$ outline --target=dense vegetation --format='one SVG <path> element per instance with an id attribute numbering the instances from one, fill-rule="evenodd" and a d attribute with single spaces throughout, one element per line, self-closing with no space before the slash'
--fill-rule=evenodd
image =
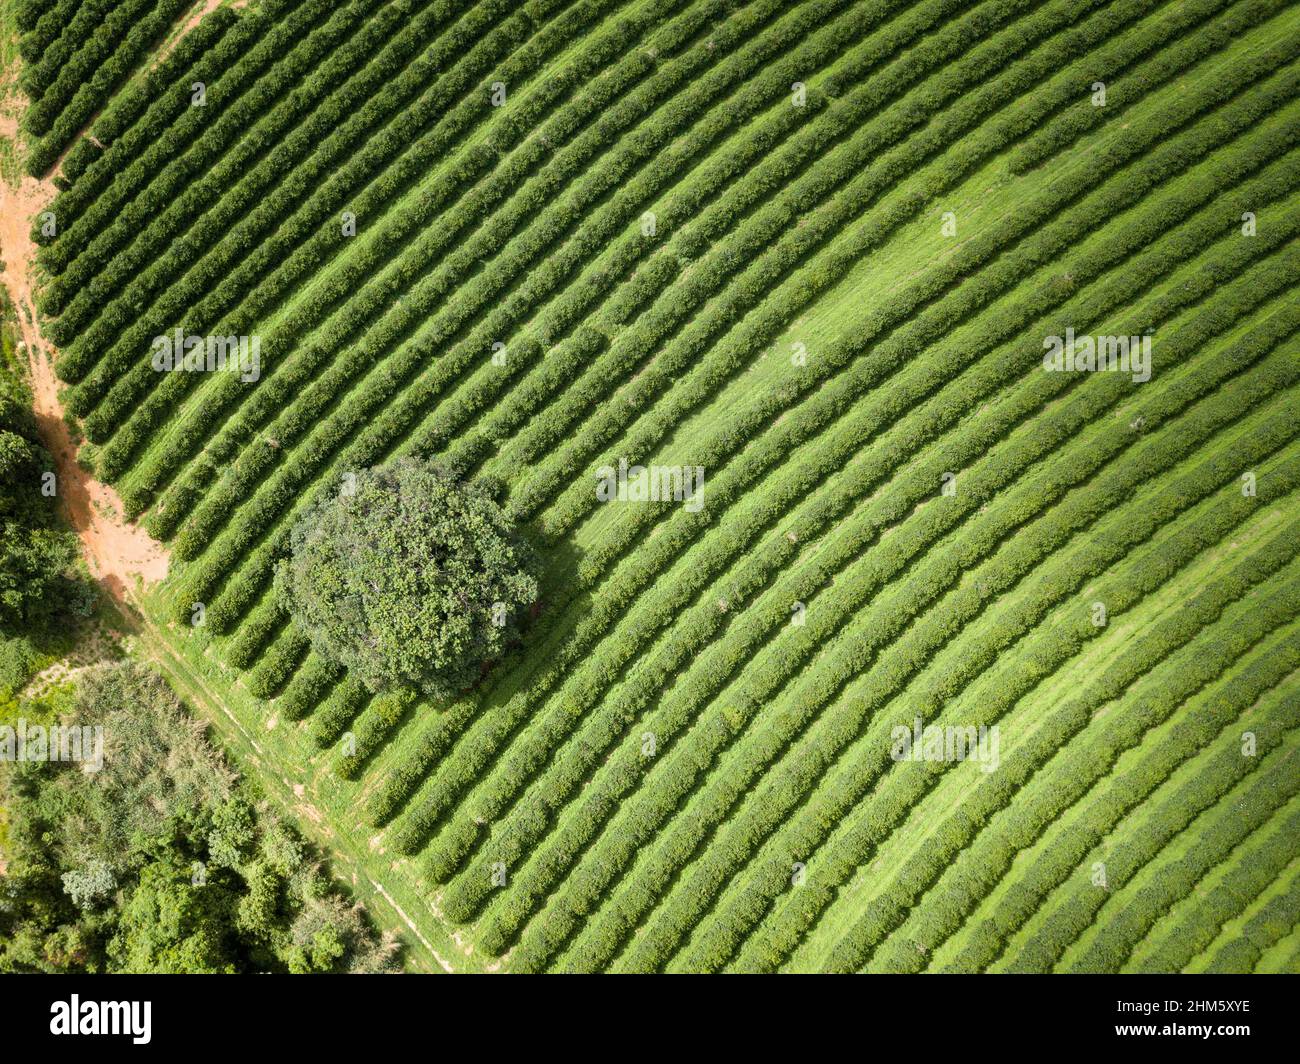
<path id="1" fill-rule="evenodd" d="M 527 569 L 532 560 L 484 486 L 459 483 L 452 474 L 408 457 L 347 478 L 336 497 L 308 510 L 290 536 L 289 554 L 277 573 L 277 593 L 283 607 L 323 660 L 348 669 L 373 691 L 409 686 L 435 698 L 448 699 L 469 688 L 518 631 L 520 617 L 537 597 L 537 582 Z"/>
<path id="2" fill-rule="evenodd" d="M 38 177 L 47 172 L 128 77 L 147 58 L 192 0 L 16 0 L 14 17 L 20 30 L 19 51 L 25 61 L 19 82 L 31 101 L 23 122 L 32 144 L 27 170 Z"/>
<path id="3" fill-rule="evenodd" d="M 1300 7 L 1281 0 L 273 0 L 212 11 L 156 65 L 83 83 L 75 60 L 37 71 L 45 47 L 131 59 L 130 32 L 169 8 L 137 3 L 133 20 L 86 0 L 28 0 L 24 17 L 37 153 L 71 141 L 50 225 L 31 219 L 43 280 L 38 307 L 96 470 L 171 553 L 172 573 L 142 604 L 178 664 L 218 694 L 269 788 L 307 781 L 331 839 L 418 931 L 427 966 L 574 971 L 1299 969 L 1300 684 Z M 155 372 L 149 344 L 174 332 L 260 338 L 261 375 Z M 1068 334 L 1149 343 L 1151 374 L 1044 371 L 1045 342 Z M 601 501 L 601 469 L 704 469 L 703 503 Z M 999 730 L 999 761 L 895 759 L 893 730 L 923 726 Z M 439 593 L 458 512 L 478 527 L 460 611 Z M 436 509 L 417 521 L 395 486 L 409 477 Z M 536 588 L 512 542 L 516 527 L 537 550 Z M 520 641 L 513 630 L 533 599 L 541 603 Z M 108 100 L 91 122 L 75 101 Z M 508 624 L 482 623 L 500 601 Z"/>
<path id="4" fill-rule="evenodd" d="M 75 535 L 60 521 L 54 463 L 42 443 L 31 409 L 31 399 L 10 305 L 0 291 L 0 708 L 27 682 L 44 655 L 60 641 L 60 633 L 75 617 L 89 614 L 95 597 L 80 561 Z"/>
<path id="5" fill-rule="evenodd" d="M 382 971 L 392 968 L 395 944 L 377 936 L 365 914 L 336 893 L 301 837 L 268 809 L 248 783 L 241 783 L 158 675 L 133 664 L 100 666 L 82 674 L 64 723 L 103 729 L 102 766 L 87 772 L 87 762 L 23 762 L 0 767 L 0 784 L 9 814 L 8 860 L 0 909 L 0 971 L 89 972 Z"/>

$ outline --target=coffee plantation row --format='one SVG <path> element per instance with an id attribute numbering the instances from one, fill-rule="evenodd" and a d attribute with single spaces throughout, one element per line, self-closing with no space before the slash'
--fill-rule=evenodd
<path id="1" fill-rule="evenodd" d="M 32 217 L 39 321 L 85 443 L 79 457 L 169 554 L 167 579 L 131 590 L 164 663 L 262 784 L 372 895 L 417 967 L 518 972 L 1300 971 L 1300 306 L 1300 8 L 1280 0 L 290 0 L 197 4 L 168 0 L 15 0 L 29 174 L 49 180 L 52 199 Z M 283 572 L 296 528 L 371 468 L 412 455 L 488 486 L 540 559 L 540 595 L 510 648 L 452 696 L 366 687 L 285 599 Z M 257 338 L 257 372 L 160 372 L 153 351 L 168 338 Z M 602 469 L 700 470 L 696 497 L 606 500 Z M 1043 351 L 1062 341 L 1152 359 L 1147 372 L 1054 372 Z M 955 757 L 952 735 L 993 743 Z"/>

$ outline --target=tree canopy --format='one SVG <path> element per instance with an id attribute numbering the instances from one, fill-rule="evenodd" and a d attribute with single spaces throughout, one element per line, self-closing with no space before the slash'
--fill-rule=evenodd
<path id="1" fill-rule="evenodd" d="M 8 304 L 0 294 L 0 702 L 7 700 L 25 684 L 37 667 L 41 647 L 58 634 L 69 611 L 85 617 L 94 605 L 93 586 L 79 567 L 79 547 L 75 536 L 57 514 L 56 482 L 48 479 L 54 469 L 53 459 L 40 442 L 36 421 L 30 409 L 30 392 L 20 370 L 13 331 L 6 319 Z"/>
<path id="2" fill-rule="evenodd" d="M 372 972 L 393 970 L 397 963 L 395 939 L 377 933 L 364 910 L 337 891 L 302 838 L 276 814 L 250 781 L 240 780 L 157 673 L 126 662 L 94 667 L 80 674 L 68 716 L 76 725 L 103 728 L 103 762 L 94 772 L 75 762 L 0 762 L 0 803 L 8 810 L 7 871 L 0 881 L 0 972 Z"/>
<path id="3" fill-rule="evenodd" d="M 358 474 L 338 495 L 312 508 L 291 532 L 290 554 L 277 571 L 277 594 L 319 654 L 348 668 L 372 690 L 411 685 L 433 697 L 448 698 L 474 684 L 486 662 L 498 658 L 516 632 L 520 618 L 539 593 L 530 551 L 484 486 L 461 482 L 440 467 L 412 458 L 403 458 Z"/>

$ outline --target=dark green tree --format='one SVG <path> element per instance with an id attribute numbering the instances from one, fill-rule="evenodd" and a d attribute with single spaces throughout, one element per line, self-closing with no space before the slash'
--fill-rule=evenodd
<path id="1" fill-rule="evenodd" d="M 54 497 L 42 495 L 42 474 L 53 469 L 53 461 L 41 445 L 16 431 L 26 419 L 16 415 L 15 404 L 0 395 L 0 626 L 16 630 L 42 621 L 68 597 L 69 577 L 79 556 L 75 536 L 57 522 Z"/>
<path id="2" fill-rule="evenodd" d="M 0 972 L 252 972 L 383 972 L 398 965 L 396 939 L 377 933 L 362 907 L 340 896 L 305 842 L 277 816 L 249 780 L 240 781 L 158 674 L 131 663 L 92 667 L 79 675 L 71 717 L 82 724 L 104 727 L 104 763 L 91 772 L 71 762 L 0 763 L 0 804 L 7 812 L 6 871 L 0 878 Z"/>
<path id="3" fill-rule="evenodd" d="M 474 684 L 485 664 L 499 656 L 517 630 L 520 616 L 539 595 L 530 553 L 488 491 L 480 485 L 461 482 L 439 467 L 411 458 L 403 458 L 362 473 L 337 496 L 311 509 L 291 532 L 290 554 L 277 571 L 277 590 L 284 605 L 321 655 L 352 670 L 372 691 L 409 684 L 436 698 L 448 698 Z"/>
<path id="4" fill-rule="evenodd" d="M 0 701 L 8 698 L 24 686 L 37 667 L 42 652 L 66 635 L 68 614 L 88 615 L 94 604 L 93 586 L 80 566 L 77 538 L 59 519 L 56 496 L 47 489 L 58 485 L 46 477 L 54 471 L 54 461 L 42 445 L 30 406 L 31 394 L 21 374 L 12 331 L 7 321 L 0 320 Z M 8 303 L 0 292 L 0 319 L 9 315 Z"/>

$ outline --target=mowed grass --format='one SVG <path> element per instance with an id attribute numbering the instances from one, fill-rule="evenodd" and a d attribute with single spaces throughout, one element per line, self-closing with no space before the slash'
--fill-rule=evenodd
<path id="1" fill-rule="evenodd" d="M 143 597 L 146 644 L 275 798 L 336 855 L 339 872 L 428 970 L 1295 970 L 1297 501 L 1300 235 L 1300 12 L 1269 0 L 1065 2 L 533 3 L 501 13 L 452 2 L 413 5 L 410 19 L 323 1 L 239 18 L 230 32 L 285 43 L 218 69 L 221 39 L 164 74 L 181 82 L 211 66 L 213 108 L 196 117 L 158 97 L 92 154 L 67 193 L 73 221 L 41 254 L 54 279 L 46 306 L 99 466 L 173 552 L 173 576 Z M 541 612 L 524 643 L 464 699 L 388 719 L 362 688 L 318 658 L 275 601 L 268 579 L 296 515 L 355 469 L 403 452 L 437 456 L 501 483 L 504 500 L 548 558 Z M 183 323 L 188 330 L 264 336 L 261 380 L 151 374 L 139 341 Z M 618 461 L 704 468 L 703 508 L 596 504 L 595 470 Z M 1153 334 L 1153 378 L 1043 372 L 1043 338 Z M 999 728 L 1000 764 L 894 762 L 890 729 L 924 722 Z M 138 233 L 111 223 L 171 187 L 167 159 L 182 157 L 201 180 Z M 383 44 L 342 48 L 322 77 L 326 40 L 347 25 Z M 357 238 L 339 235 L 344 209 L 358 214 Z"/>

